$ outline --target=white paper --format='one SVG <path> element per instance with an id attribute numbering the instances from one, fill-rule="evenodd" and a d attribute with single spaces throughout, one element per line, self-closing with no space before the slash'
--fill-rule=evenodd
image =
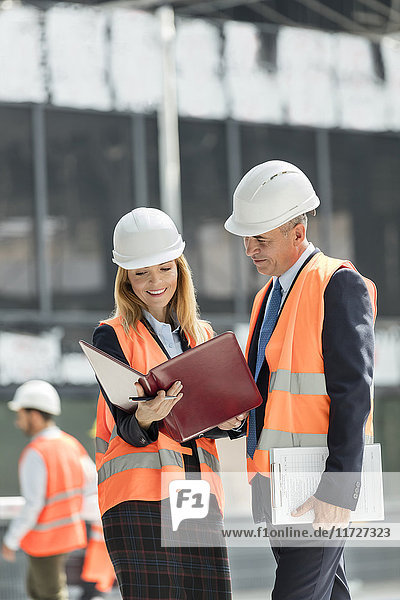
<path id="1" fill-rule="evenodd" d="M 275 448 L 270 450 L 272 520 L 273 524 L 308 523 L 313 522 L 313 512 L 311 511 L 300 517 L 292 517 L 291 512 L 313 495 L 318 487 L 328 454 L 328 447 L 293 447 L 291 448 Z M 364 452 L 363 469 L 361 475 L 361 488 L 357 506 L 355 511 L 351 511 L 350 521 L 375 521 L 384 519 L 383 491 L 380 444 L 370 444 L 365 446 Z"/>
<path id="2" fill-rule="evenodd" d="M 117 362 L 110 357 L 85 342 L 79 341 L 80 345 L 94 370 L 101 385 L 111 402 L 115 405 L 127 411 L 131 412 L 136 405 L 136 401 L 129 400 L 129 397 L 137 397 L 137 392 L 135 384 L 143 374 L 132 369 L 127 365 Z"/>

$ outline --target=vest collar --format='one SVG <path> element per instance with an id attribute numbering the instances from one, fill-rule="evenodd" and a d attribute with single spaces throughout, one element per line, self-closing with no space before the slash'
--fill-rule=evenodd
<path id="1" fill-rule="evenodd" d="M 249 367 L 253 374 L 254 375 L 257 354 L 259 334 L 264 317 L 267 300 L 272 287 L 273 278 L 272 277 L 266 289 L 260 308 L 253 333 L 249 350 L 248 361 Z M 281 308 L 280 315 L 288 298 L 288 297 L 300 274 L 305 267 L 315 255 L 321 252 L 319 248 L 315 248 L 312 252 L 301 265 L 292 282 Z"/>
<path id="2" fill-rule="evenodd" d="M 291 286 L 298 273 L 306 262 L 309 257 L 314 253 L 315 249 L 314 245 L 310 242 L 307 248 L 303 252 L 295 263 L 284 273 L 279 277 L 279 281 L 281 285 L 283 296 L 287 293 Z"/>

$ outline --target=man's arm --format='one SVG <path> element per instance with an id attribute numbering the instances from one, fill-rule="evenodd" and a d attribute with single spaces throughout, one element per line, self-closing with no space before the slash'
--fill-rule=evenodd
<path id="1" fill-rule="evenodd" d="M 329 452 L 324 472 L 316 493 L 291 514 L 298 517 L 310 510 L 314 511 L 314 528 L 347 527 L 350 517 L 350 511 L 355 509 L 360 491 L 362 462 L 364 445 L 364 430 L 371 406 L 371 389 L 373 378 L 374 348 L 373 313 L 368 291 L 362 277 L 354 270 L 342 268 L 334 274 L 326 289 L 324 298 L 325 312 L 322 340 L 326 386 L 330 401 L 329 425 L 327 440 Z"/>
<path id="2" fill-rule="evenodd" d="M 361 276 L 353 270 L 343 268 L 336 272 L 327 286 L 324 299 L 325 311 L 322 340 L 327 392 L 330 398 L 329 430 L 327 438 L 329 453 L 326 463 L 326 468 L 315 496 L 319 500 L 345 508 L 354 510 L 358 501 L 364 444 L 364 430 L 371 406 L 371 388 L 373 379 L 374 349 L 373 315 L 371 303 L 367 288 Z"/>
<path id="3" fill-rule="evenodd" d="M 22 538 L 34 527 L 43 508 L 45 503 L 45 497 L 47 482 L 47 473 L 45 465 L 41 456 L 34 449 L 30 449 L 26 451 L 19 468 L 20 489 L 21 493 L 25 500 L 25 504 L 22 508 L 18 516 L 12 521 L 4 538 L 3 544 L 6 548 L 5 550 L 3 546 L 3 556 L 9 560 L 13 560 L 12 554 L 6 550 L 13 552 L 19 549 Z"/>

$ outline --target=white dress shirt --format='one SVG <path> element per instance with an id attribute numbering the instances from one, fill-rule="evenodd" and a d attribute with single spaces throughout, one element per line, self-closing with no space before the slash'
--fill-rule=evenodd
<path id="1" fill-rule="evenodd" d="M 146 320 L 148 321 L 156 335 L 158 336 L 168 353 L 170 358 L 177 356 L 183 352 L 180 335 L 179 334 L 179 325 L 172 331 L 171 325 L 159 321 L 147 311 L 143 311 Z"/>
<path id="2" fill-rule="evenodd" d="M 281 308 L 284 302 L 292 284 L 297 274 L 302 266 L 309 257 L 315 250 L 315 247 L 310 241 L 308 247 L 306 248 L 298 259 L 286 272 L 279 276 L 279 281 L 282 289 L 282 293 Z M 276 276 L 273 276 L 273 286 L 277 278 Z M 266 309 L 268 305 L 270 300 L 271 294 L 270 294 L 267 302 Z"/>

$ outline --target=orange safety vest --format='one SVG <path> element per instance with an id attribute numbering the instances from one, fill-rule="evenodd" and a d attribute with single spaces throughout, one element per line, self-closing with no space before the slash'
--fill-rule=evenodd
<path id="1" fill-rule="evenodd" d="M 253 458 L 247 457 L 247 465 L 249 482 L 257 472 L 269 477 L 269 449 L 276 447 L 309 446 L 327 446 L 330 400 L 326 388 L 322 347 L 322 334 L 324 314 L 324 292 L 333 274 L 341 267 L 357 270 L 350 262 L 331 258 L 320 252 L 313 256 L 300 272 L 286 300 L 265 351 L 266 360 L 270 371 L 268 389 L 268 400 L 265 407 L 264 425 Z M 254 330 L 265 295 L 272 284 L 272 278 L 256 295 L 251 315 L 249 335 L 246 350 L 247 359 Z M 373 405 L 371 389 L 371 410 L 365 426 L 365 443 L 373 443 L 372 409 Z M 369 292 L 375 320 L 376 312 L 376 288 L 372 281 L 363 278 Z"/>
<path id="2" fill-rule="evenodd" d="M 117 433 L 116 424 L 102 395 L 100 393 L 97 414 L 96 450 L 96 460 L 98 471 L 98 494 L 100 511 L 102 515 L 110 508 L 122 502 L 135 499 L 140 500 L 156 501 L 169 497 L 168 488 L 169 482 L 178 479 L 185 479 L 183 454 L 192 455 L 192 449 L 183 446 L 171 438 L 160 425 L 158 440 L 144 447 L 135 447 L 125 442 Z M 131 328 L 128 337 L 123 328 L 120 316 L 101 323 L 111 325 L 115 331 L 122 350 L 130 366 L 143 373 L 147 373 L 153 367 L 166 361 L 167 357 L 151 334 L 141 321 L 137 323 L 137 331 Z M 201 478 L 209 481 L 212 493 L 216 496 L 221 512 L 223 511 L 224 499 L 220 475 L 219 458 L 214 440 L 203 437 L 195 441 L 200 462 Z M 193 347 L 194 340 L 188 340 Z"/>
<path id="3" fill-rule="evenodd" d="M 101 524 L 91 523 L 88 544 L 85 554 L 84 562 L 81 575 L 81 580 L 89 582 L 96 582 L 95 588 L 101 592 L 107 592 L 112 589 L 115 579 L 115 572 L 107 551 L 103 533 L 103 529 Z"/>
<path id="4" fill-rule="evenodd" d="M 48 438 L 39 436 L 26 446 L 21 455 L 20 462 L 28 449 L 33 449 L 40 454 L 45 464 L 47 472 L 47 483 L 45 505 L 40 514 L 36 525 L 21 540 L 20 547 L 28 554 L 34 556 L 50 556 L 69 552 L 86 546 L 86 529 L 80 515 L 83 497 L 84 475 L 80 460 L 88 454 L 83 446 L 72 436 L 64 432 L 60 432 L 60 436 L 56 438 Z"/>

